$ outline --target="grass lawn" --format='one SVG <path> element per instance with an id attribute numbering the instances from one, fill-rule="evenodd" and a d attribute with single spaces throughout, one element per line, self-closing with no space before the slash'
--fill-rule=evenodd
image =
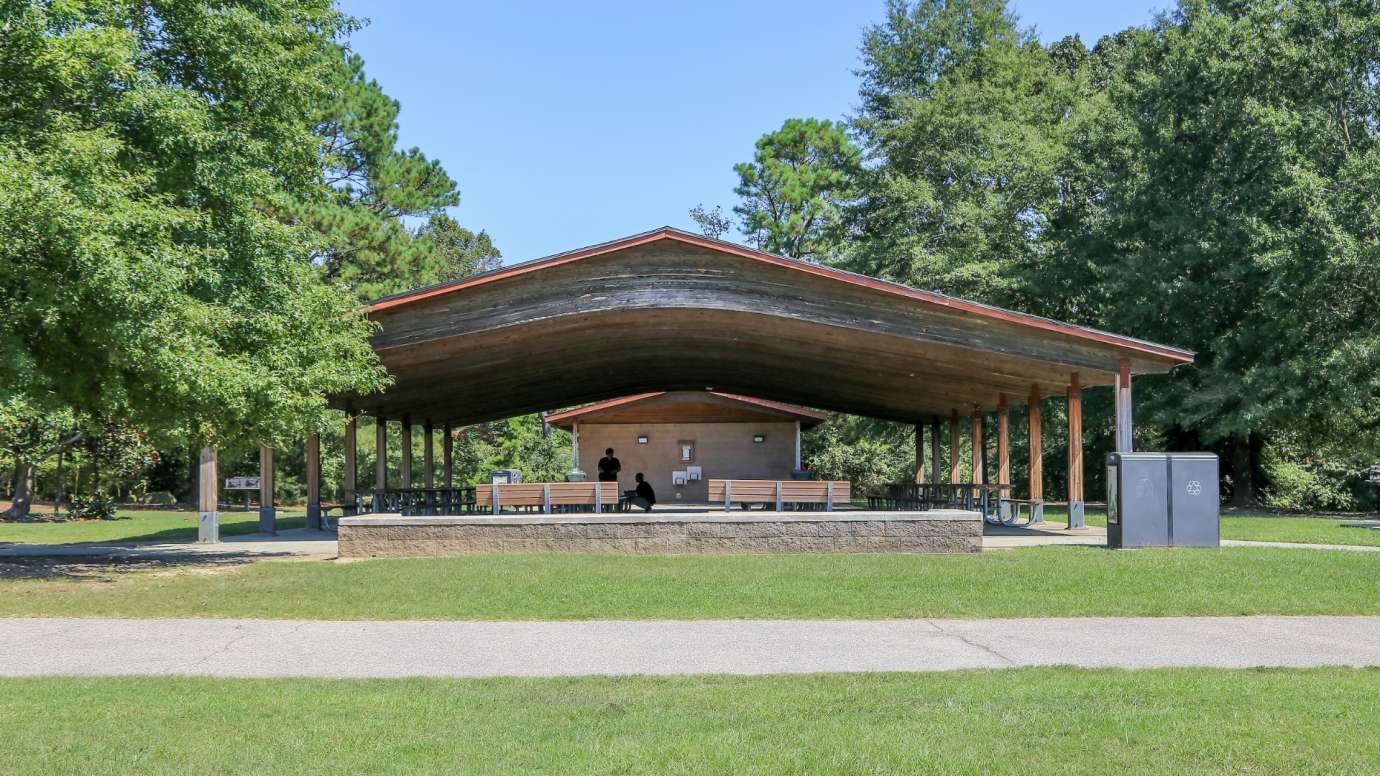
<path id="1" fill-rule="evenodd" d="M 120 509 L 115 520 L 78 520 L 57 522 L 14 523 L 0 522 L 0 542 L 29 543 L 127 542 L 163 542 L 196 541 L 198 513 L 190 511 L 158 510 L 130 510 Z M 220 512 L 220 531 L 222 536 L 255 533 L 258 529 L 257 511 L 241 512 Z M 278 509 L 279 529 L 305 527 L 305 511 L 301 509 Z M 50 508 L 46 507 L 34 513 L 46 517 Z"/>
<path id="2" fill-rule="evenodd" d="M 182 678 L 49 678 L 0 680 L 0 715 L 7 721 L 0 742 L 1 773 L 282 773 L 286 772 L 647 773 L 987 773 L 1052 774 L 1373 773 L 1380 758 L 1380 669 L 1087 671 L 1056 668 L 985 672 L 737 677 L 501 679 L 475 680 L 221 680 Z"/>
<path id="3" fill-rule="evenodd" d="M 1249 513 L 1223 513 L 1221 521 L 1221 538 L 1232 540 L 1291 542 L 1295 543 L 1380 546 L 1380 521 L 1371 516 L 1340 517 L 1332 516 L 1284 515 Z M 1085 515 L 1088 526 L 1106 527 L 1105 510 L 1101 508 L 1090 508 Z M 1067 510 L 1061 507 L 1046 508 L 1046 519 L 1056 522 L 1067 522 Z"/>
<path id="4" fill-rule="evenodd" d="M 0 616 L 253 617 L 284 619 L 429 619 L 516 620 L 790 618 L 799 619 L 1133 615 L 1380 614 L 1380 557 L 1371 554 L 1264 548 L 1112 550 L 1082 546 L 1051 546 L 965 556 L 905 555 L 646 556 L 613 555 L 483 555 L 443 558 L 369 560 L 349 563 L 323 561 L 263 562 L 223 567 L 120 572 L 100 568 L 72 574 L 61 561 L 0 564 L 0 606 Z"/>

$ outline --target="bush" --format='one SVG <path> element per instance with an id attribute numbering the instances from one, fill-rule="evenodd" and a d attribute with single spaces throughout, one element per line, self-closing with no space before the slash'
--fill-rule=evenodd
<path id="1" fill-rule="evenodd" d="M 116 516 L 116 501 L 113 496 L 98 493 L 88 496 L 79 496 L 73 500 L 73 513 L 78 517 L 84 519 L 114 520 Z"/>

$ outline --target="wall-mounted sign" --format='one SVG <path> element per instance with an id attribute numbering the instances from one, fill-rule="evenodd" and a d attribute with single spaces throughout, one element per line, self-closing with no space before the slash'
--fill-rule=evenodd
<path id="1" fill-rule="evenodd" d="M 261 481 L 260 477 L 231 477 L 226 479 L 224 486 L 226 490 L 259 490 L 261 486 Z"/>
<path id="2" fill-rule="evenodd" d="M 637 443 L 641 445 L 648 444 L 649 439 L 647 435 L 639 435 L 637 438 Z"/>
<path id="3" fill-rule="evenodd" d="M 766 441 L 766 434 L 754 434 L 752 441 L 755 443 L 760 444 Z"/>
<path id="4" fill-rule="evenodd" d="M 702 480 L 702 467 L 698 466 L 690 466 L 686 468 L 687 480 L 691 482 L 696 482 Z"/>
<path id="5" fill-rule="evenodd" d="M 672 482 L 673 486 L 683 486 L 687 483 L 688 475 L 687 471 L 683 470 L 672 471 Z"/>

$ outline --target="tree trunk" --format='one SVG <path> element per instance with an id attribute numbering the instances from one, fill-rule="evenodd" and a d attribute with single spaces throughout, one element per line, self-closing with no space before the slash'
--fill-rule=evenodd
<path id="1" fill-rule="evenodd" d="M 1232 467 L 1233 489 L 1232 505 L 1236 507 L 1248 507 L 1254 504 L 1250 435 L 1245 433 L 1234 435 L 1232 441 Z"/>
<path id="2" fill-rule="evenodd" d="M 31 507 L 35 471 L 36 467 L 32 462 L 24 459 L 16 459 L 16 465 L 15 488 L 12 499 L 12 506 L 2 514 L 5 519 L 16 520 L 21 520 L 28 517 Z"/>
<path id="3" fill-rule="evenodd" d="M 53 512 L 54 516 L 60 515 L 64 496 L 63 489 L 64 461 L 64 450 L 59 450 L 57 459 L 55 495 L 53 505 Z"/>

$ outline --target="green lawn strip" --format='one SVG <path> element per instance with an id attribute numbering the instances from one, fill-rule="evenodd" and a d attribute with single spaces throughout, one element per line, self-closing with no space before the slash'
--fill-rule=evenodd
<path id="1" fill-rule="evenodd" d="M 375 773 L 978 773 L 1061 774 L 1368 773 L 1380 762 L 1380 669 L 1173 669 L 1133 671 L 1051 668 L 982 672 L 734 677 L 657 677 L 451 680 L 220 680 L 189 678 L 41 678 L 0 680 L 0 713 L 7 722 L 0 744 L 0 773 Z"/>
<path id="2" fill-rule="evenodd" d="M 73 579 L 56 572 L 0 581 L 0 616 L 155 617 L 255 617 L 285 619 L 423 619 L 520 620 L 777 618 L 800 619 L 1134 615 L 1380 614 L 1380 559 L 1370 554 L 1263 548 L 1112 550 L 1081 546 L 1050 546 L 975 555 L 783 555 L 743 556 L 499 555 L 336 562 L 260 562 L 212 573 L 118 572 Z"/>
<path id="3" fill-rule="evenodd" d="M 94 542 L 168 542 L 195 541 L 197 537 L 198 513 L 188 511 L 166 510 L 128 510 L 120 509 L 115 520 L 74 520 L 55 522 L 9 523 L 0 521 L 0 542 L 52 544 Z M 222 536 L 249 534 L 258 531 L 258 512 L 220 512 L 220 531 Z M 279 509 L 277 523 L 280 530 L 305 527 L 305 511 L 300 509 Z"/>

